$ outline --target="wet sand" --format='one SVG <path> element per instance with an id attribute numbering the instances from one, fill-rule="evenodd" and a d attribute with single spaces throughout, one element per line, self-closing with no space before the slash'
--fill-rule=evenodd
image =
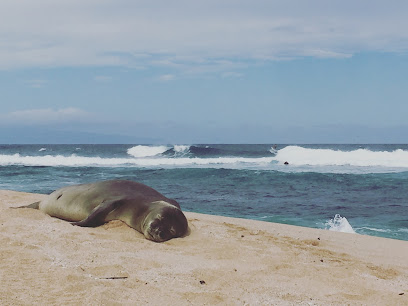
<path id="1" fill-rule="evenodd" d="M 335 232 L 264 222 L 191 213 L 186 212 L 191 232 L 187 237 L 175 239 L 162 243 L 155 243 L 147 240 L 138 232 L 119 221 L 114 221 L 96 228 L 81 228 L 32 209 L 9 209 L 15 206 L 26 205 L 41 199 L 43 195 L 0 190 L 0 282 L 0 300 L 2 305 L 30 305 L 34 304 L 61 305 L 140 305 L 144 304 L 155 305 L 342 305 L 408 305 L 408 242 L 361 235 Z"/>

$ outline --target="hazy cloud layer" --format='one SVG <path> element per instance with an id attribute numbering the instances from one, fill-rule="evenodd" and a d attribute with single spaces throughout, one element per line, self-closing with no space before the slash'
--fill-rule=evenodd
<path id="1" fill-rule="evenodd" d="M 48 81 L 47 80 L 39 79 L 31 79 L 33 80 L 29 80 L 25 81 L 28 87 L 33 88 L 41 88 L 45 87 L 48 83 Z"/>
<path id="2" fill-rule="evenodd" d="M 61 124 L 79 122 L 86 120 L 92 117 L 89 113 L 77 108 L 68 108 L 53 110 L 55 109 L 46 108 L 48 109 L 34 109 L 22 110 L 9 113 L 4 115 L 0 115 L 0 118 L 3 124 L 24 125 L 38 125 Z"/>
<path id="3" fill-rule="evenodd" d="M 139 68 L 154 66 L 172 67 L 192 73 L 219 71 L 229 71 L 241 62 L 252 60 L 290 59 L 296 57 L 340 58 L 349 57 L 358 52 L 405 52 L 408 48 L 408 34 L 407 1 L 345 0 L 276 1 L 270 0 L 216 0 L 199 1 L 183 0 L 168 1 L 100 0 L 62 0 L 58 1 L 44 0 L 2 0 L 0 4 L 0 69 L 10 69 L 26 67 L 101 66 L 125 66 Z"/>
<path id="4" fill-rule="evenodd" d="M 163 82 L 175 80 L 175 76 L 171 74 L 164 74 L 166 75 L 161 75 L 158 79 L 161 81 L 165 81 Z"/>

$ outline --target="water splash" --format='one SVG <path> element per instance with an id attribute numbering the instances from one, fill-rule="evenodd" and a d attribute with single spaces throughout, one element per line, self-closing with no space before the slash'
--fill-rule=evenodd
<path id="1" fill-rule="evenodd" d="M 336 214 L 333 219 L 328 220 L 325 225 L 327 230 L 333 231 L 349 233 L 355 233 L 354 229 L 352 227 L 346 218 L 347 217 L 341 217 L 340 214 Z"/>

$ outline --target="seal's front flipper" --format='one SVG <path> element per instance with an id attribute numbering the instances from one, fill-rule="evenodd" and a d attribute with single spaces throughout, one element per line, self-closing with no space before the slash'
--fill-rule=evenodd
<path id="1" fill-rule="evenodd" d="M 102 203 L 93 209 L 92 211 L 87 218 L 77 222 L 71 222 L 72 225 L 75 225 L 85 227 L 95 227 L 101 225 L 105 223 L 105 219 L 108 214 L 122 205 L 124 202 L 116 200 L 112 201 L 110 201 Z"/>
<path id="2" fill-rule="evenodd" d="M 29 205 L 16 207 L 10 207 L 14 209 L 19 208 L 26 208 L 39 209 L 39 205 L 40 201 L 33 203 Z"/>

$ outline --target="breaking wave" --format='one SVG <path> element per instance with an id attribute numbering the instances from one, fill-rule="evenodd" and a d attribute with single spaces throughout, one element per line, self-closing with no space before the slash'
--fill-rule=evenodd
<path id="1" fill-rule="evenodd" d="M 188 145 L 184 145 L 164 146 L 166 145 L 154 146 L 138 145 L 128 149 L 127 152 L 130 156 L 138 158 L 151 157 L 155 156 L 159 157 L 160 156 L 164 156 L 183 157 L 190 156 L 190 148 L 193 147 Z"/>
<path id="2" fill-rule="evenodd" d="M 229 154 L 228 151 L 216 149 L 212 147 L 208 146 L 181 145 L 175 145 L 169 146 L 163 145 L 157 146 L 137 145 L 127 150 L 128 155 L 138 158 L 149 157 L 172 157 L 176 158 L 183 157 L 218 157 L 229 156 L 233 155 L 236 156 L 240 156 L 240 154 Z"/>
<path id="3" fill-rule="evenodd" d="M 124 147 L 114 152 L 111 147 L 101 147 L 99 151 L 95 151 L 94 147 L 82 148 L 68 147 L 62 151 L 59 147 L 44 148 L 38 147 L 33 150 L 20 150 L 15 153 L 11 151 L 0 154 L 0 166 L 17 165 L 32 166 L 115 167 L 184 167 L 250 169 L 289 172 L 347 173 L 361 174 L 366 173 L 408 172 L 408 150 L 396 149 L 392 151 L 373 151 L 366 149 L 358 149 L 350 151 L 334 150 L 336 149 L 306 148 L 298 146 L 289 146 L 276 150 L 272 147 L 262 146 L 256 147 L 233 145 L 138 145 L 130 147 Z M 283 164 L 287 161 L 288 165 Z"/>
<path id="4" fill-rule="evenodd" d="M 200 158 L 191 158 L 187 157 L 177 158 L 160 157 L 128 158 L 110 158 L 92 157 L 78 156 L 74 154 L 69 156 L 57 155 L 35 156 L 22 156 L 18 153 L 13 155 L 0 155 L 0 166 L 18 165 L 25 166 L 55 166 L 78 167 L 121 167 L 125 166 L 144 167 L 212 167 L 247 168 L 265 166 L 272 162 L 272 158 L 254 158 L 232 157 Z"/>
<path id="5" fill-rule="evenodd" d="M 128 149 L 127 152 L 130 155 L 137 158 L 146 157 L 156 156 L 165 152 L 169 149 L 167 146 L 149 146 L 139 145 Z"/>
<path id="6" fill-rule="evenodd" d="M 382 167 L 408 168 L 408 151 L 400 149 L 392 151 L 371 151 L 367 149 L 359 149 L 352 151 L 344 151 L 328 149 L 313 149 L 296 146 L 287 146 L 277 152 L 275 159 L 280 163 L 289 162 L 290 165 L 301 166 L 301 165 L 320 166 L 352 166 L 367 167 L 371 166 Z"/>

